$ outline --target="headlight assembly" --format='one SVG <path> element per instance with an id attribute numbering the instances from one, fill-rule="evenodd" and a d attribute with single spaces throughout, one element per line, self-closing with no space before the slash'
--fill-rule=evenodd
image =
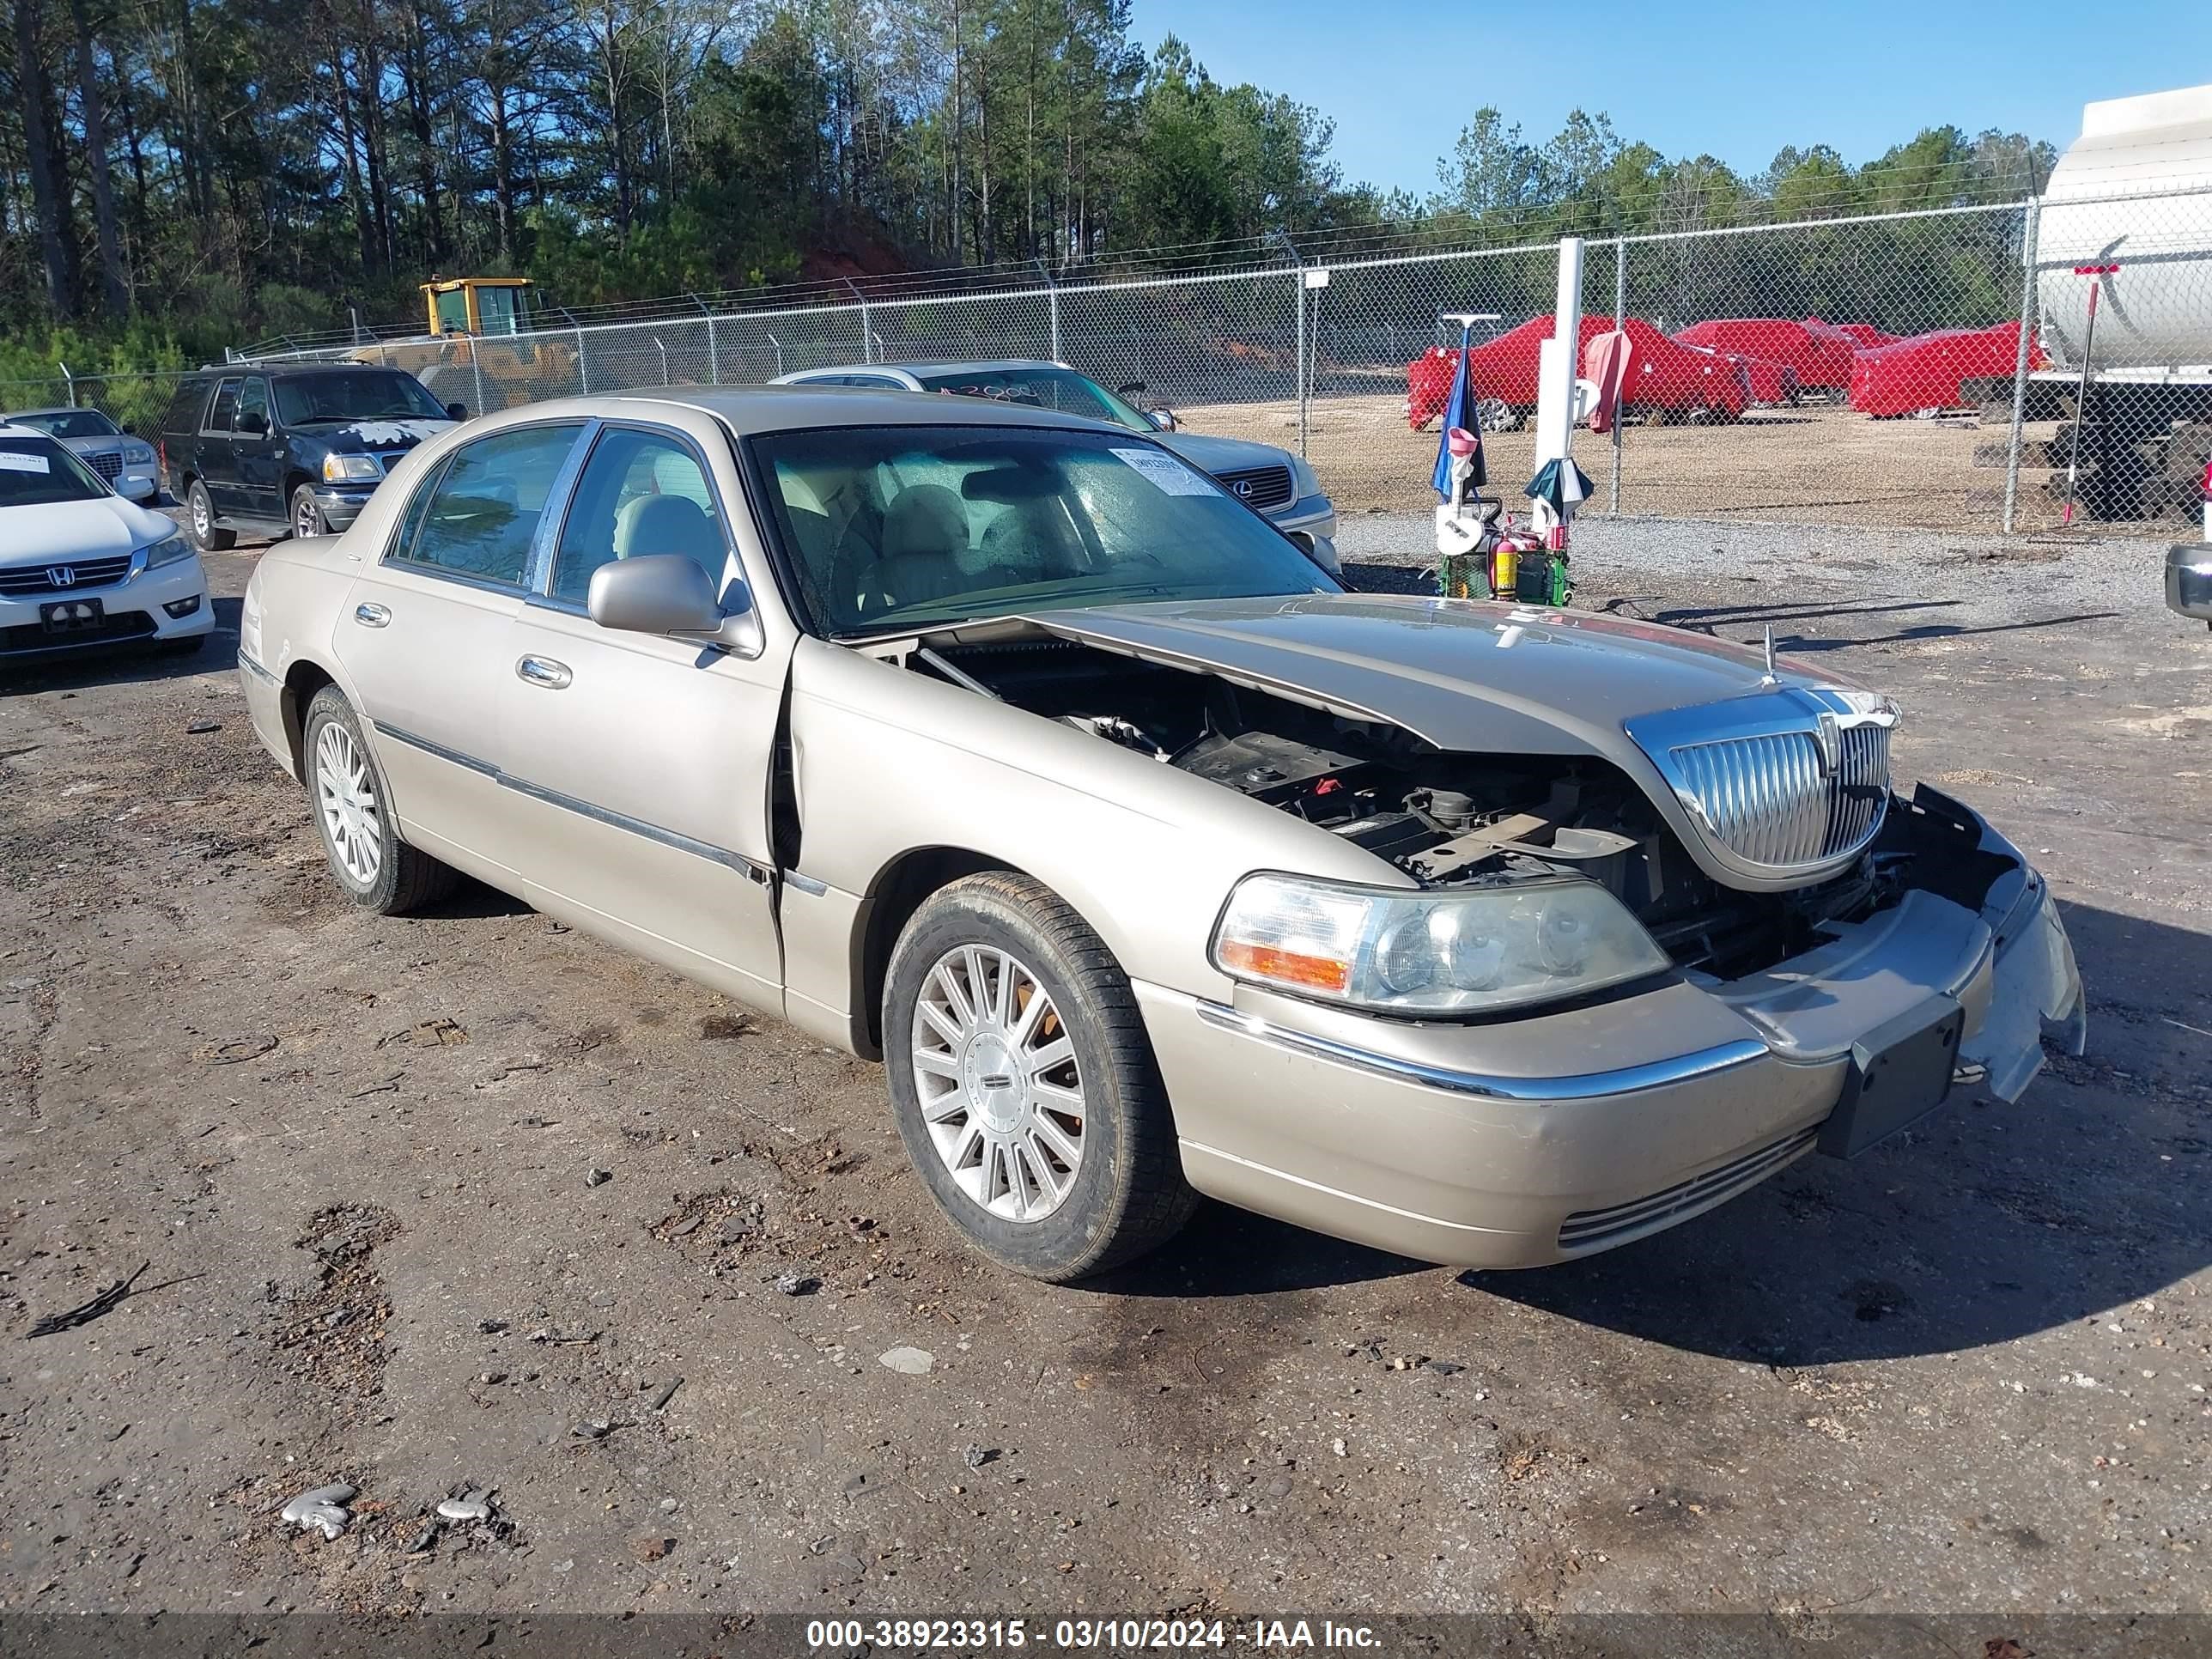
<path id="1" fill-rule="evenodd" d="M 192 556 L 193 549 L 181 534 L 172 534 L 150 545 L 144 551 L 144 568 L 149 570 L 183 561 Z"/>
<path id="2" fill-rule="evenodd" d="M 331 453 L 326 456 L 322 465 L 322 475 L 325 482 L 373 482 L 381 478 L 382 471 L 375 458 L 370 455 Z"/>
<path id="3" fill-rule="evenodd" d="M 1290 458 L 1295 501 L 1302 501 L 1318 495 L 1322 493 L 1317 477 L 1305 459 L 1292 453 Z"/>
<path id="4" fill-rule="evenodd" d="M 1364 888 L 1261 873 L 1239 882 L 1217 927 L 1212 953 L 1216 967 L 1239 980 L 1340 1003 L 1412 1015 L 1483 1012 L 1575 996 L 1667 970 L 1670 961 L 1625 908 L 1601 886 L 1576 878 L 1443 892 Z"/>

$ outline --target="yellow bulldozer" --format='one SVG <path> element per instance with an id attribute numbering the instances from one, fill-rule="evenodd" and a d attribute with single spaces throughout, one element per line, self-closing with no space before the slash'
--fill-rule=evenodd
<path id="1" fill-rule="evenodd" d="M 433 277 L 418 287 L 424 298 L 426 332 L 420 337 L 361 347 L 351 354 L 355 359 L 415 374 L 441 402 L 462 404 L 471 415 L 582 390 L 574 337 L 565 334 L 547 337 L 537 335 L 529 278 L 510 276 Z"/>

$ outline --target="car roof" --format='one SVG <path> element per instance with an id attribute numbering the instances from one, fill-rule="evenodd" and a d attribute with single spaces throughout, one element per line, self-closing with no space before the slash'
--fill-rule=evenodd
<path id="1" fill-rule="evenodd" d="M 187 380 L 238 378 L 250 375 L 282 379 L 304 374 L 344 371 L 405 374 L 409 372 L 384 364 L 343 361 L 327 361 L 298 363 L 272 364 L 247 362 L 218 365 L 211 364 L 188 373 Z"/>
<path id="2" fill-rule="evenodd" d="M 0 437 L 20 440 L 29 439 L 52 441 L 51 435 L 37 428 L 13 424 L 12 417 L 0 416 Z"/>
<path id="3" fill-rule="evenodd" d="M 27 409 L 0 414 L 0 424 L 11 423 L 27 418 L 50 416 L 82 414 L 102 414 L 100 410 L 67 406 Z"/>
<path id="4" fill-rule="evenodd" d="M 1127 440 L 1133 434 L 1120 425 L 1022 404 L 992 400 L 921 396 L 904 389 L 788 385 L 741 387 L 672 387 L 572 398 L 516 406 L 491 418 L 504 425 L 567 415 L 613 419 L 635 418 L 643 406 L 675 404 L 699 409 L 720 419 L 739 435 L 823 428 L 899 426 L 973 426 L 1044 427 L 1110 433 Z"/>
<path id="5" fill-rule="evenodd" d="M 1031 371 L 1045 368 L 1078 374 L 1066 365 L 1047 360 L 1026 359 L 997 360 L 913 361 L 864 362 L 834 365 L 803 371 L 805 374 L 865 373 L 888 370 L 905 373 L 918 379 L 945 374 Z"/>

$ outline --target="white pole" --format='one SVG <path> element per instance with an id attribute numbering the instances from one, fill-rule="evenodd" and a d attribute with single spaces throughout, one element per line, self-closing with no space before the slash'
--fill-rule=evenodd
<path id="1" fill-rule="evenodd" d="M 1578 372 L 1583 239 L 1571 236 L 1560 239 L 1553 338 L 1540 343 L 1540 353 L 1535 459 L 1539 469 L 1547 460 L 1566 458 L 1571 454 L 1576 383 Z"/>

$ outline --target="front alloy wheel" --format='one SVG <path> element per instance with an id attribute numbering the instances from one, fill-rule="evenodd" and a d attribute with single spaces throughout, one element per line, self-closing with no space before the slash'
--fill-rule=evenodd
<path id="1" fill-rule="evenodd" d="M 322 535 L 325 531 L 320 509 L 310 488 L 302 484 L 295 492 L 292 502 L 292 532 L 295 538 L 304 538 Z"/>
<path id="2" fill-rule="evenodd" d="M 907 923 L 890 957 L 884 994 L 884 1042 L 895 1118 L 908 1153 L 939 1207 L 980 1253 L 1018 1272 L 1061 1283 L 1104 1271 L 1158 1246 L 1181 1227 L 1196 1202 L 1182 1176 L 1171 1112 L 1130 983 L 1098 935 L 1057 895 L 1028 876 L 994 870 L 957 879 L 925 899 Z"/>
<path id="3" fill-rule="evenodd" d="M 917 1003 L 911 1050 L 921 1115 L 939 1158 L 964 1197 L 992 1215 L 1023 1224 L 1039 1221 L 1061 1206 L 1076 1181 L 1084 1156 L 1085 1104 L 1079 1065 L 1057 1007 L 1033 970 L 1003 949 L 964 945 L 943 955 L 927 973 Z"/>

